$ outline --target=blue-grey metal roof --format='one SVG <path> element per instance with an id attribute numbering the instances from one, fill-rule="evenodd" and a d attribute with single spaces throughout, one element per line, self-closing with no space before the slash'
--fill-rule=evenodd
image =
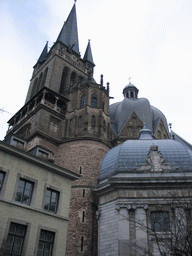
<path id="1" fill-rule="evenodd" d="M 79 50 L 78 33 L 77 25 L 76 10 L 76 5 L 74 4 L 72 9 L 67 19 L 67 20 L 64 24 L 61 30 L 56 42 L 61 42 L 67 46 L 72 50 L 78 54 L 80 55 Z"/>
<path id="2" fill-rule="evenodd" d="M 164 115 L 161 111 L 154 107 L 150 105 L 149 101 L 145 98 L 127 98 L 125 97 L 123 101 L 111 105 L 110 107 L 111 127 L 117 137 L 120 134 L 123 128 L 126 124 L 132 113 L 135 112 L 136 114 L 145 125 L 146 127 L 147 128 L 151 130 L 153 134 L 155 134 L 156 128 L 155 122 L 158 118 L 161 119 L 164 125 L 168 135 L 169 133 L 168 128 L 167 121 Z"/>
<path id="3" fill-rule="evenodd" d="M 173 168 L 177 168 L 183 171 L 192 170 L 192 156 L 186 148 L 180 143 L 171 139 L 161 140 L 150 139 L 149 136 L 143 134 L 139 140 L 127 140 L 122 144 L 111 149 L 105 156 L 101 164 L 100 173 L 100 178 L 102 179 L 108 177 L 117 172 L 128 172 L 147 164 L 146 159 L 152 145 L 158 145 L 158 150 L 161 154 L 165 160 L 164 164 L 169 164 Z"/>
<path id="4" fill-rule="evenodd" d="M 84 59 L 86 61 L 88 61 L 94 65 L 95 65 L 93 61 L 92 52 L 91 50 L 90 39 L 87 46 L 84 56 L 83 60 Z"/>

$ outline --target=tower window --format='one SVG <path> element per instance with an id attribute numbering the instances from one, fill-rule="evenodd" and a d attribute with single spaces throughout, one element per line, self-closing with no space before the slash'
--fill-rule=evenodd
<path id="1" fill-rule="evenodd" d="M 61 80 L 59 93 L 62 94 L 64 91 L 64 89 L 66 82 L 68 72 L 68 68 L 66 66 L 63 70 Z"/>
<path id="2" fill-rule="evenodd" d="M 85 189 L 83 189 L 83 197 L 85 197 Z"/>
<path id="3" fill-rule="evenodd" d="M 82 166 L 79 166 L 79 174 L 82 174 Z"/>
<path id="4" fill-rule="evenodd" d="M 84 224 L 85 220 L 85 211 L 82 211 L 82 221 Z"/>
<path id="5" fill-rule="evenodd" d="M 75 83 L 75 79 L 76 75 L 74 71 L 71 75 L 70 82 L 70 86 L 73 86 Z"/>
<path id="6" fill-rule="evenodd" d="M 31 93 L 31 97 L 33 97 L 35 93 L 38 81 L 38 78 L 36 78 L 33 84 L 32 90 Z"/>
<path id="7" fill-rule="evenodd" d="M 91 101 L 91 107 L 96 108 L 97 108 L 97 98 L 94 94 L 94 96 L 92 96 Z"/>
<path id="8" fill-rule="evenodd" d="M 42 81 L 40 87 L 40 89 L 44 87 L 46 78 L 47 77 L 48 67 L 47 67 L 44 72 Z"/>
<path id="9" fill-rule="evenodd" d="M 84 241 L 84 237 L 82 235 L 81 240 L 81 252 L 83 252 Z"/>
<path id="10" fill-rule="evenodd" d="M 80 106 L 80 108 L 82 108 L 86 106 L 86 96 L 84 93 L 81 97 Z"/>
<path id="11" fill-rule="evenodd" d="M 131 98 L 134 98 L 134 94 L 132 90 L 131 93 Z"/>
<path id="12" fill-rule="evenodd" d="M 92 117 L 92 124 L 91 122 L 92 127 L 95 127 L 96 125 L 96 119 L 94 115 Z"/>
<path id="13" fill-rule="evenodd" d="M 106 127 L 106 123 L 104 119 L 103 124 L 103 129 L 105 132 Z"/>

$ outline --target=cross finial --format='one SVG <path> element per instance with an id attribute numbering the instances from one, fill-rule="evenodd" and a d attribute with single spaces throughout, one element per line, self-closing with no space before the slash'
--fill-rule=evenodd
<path id="1" fill-rule="evenodd" d="M 131 78 L 133 77 L 129 77 L 128 81 L 129 79 L 129 84 L 131 84 Z"/>

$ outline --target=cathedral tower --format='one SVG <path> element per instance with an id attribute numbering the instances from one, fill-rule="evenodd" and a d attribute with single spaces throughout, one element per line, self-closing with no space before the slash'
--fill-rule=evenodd
<path id="1" fill-rule="evenodd" d="M 74 4 L 70 13 L 59 34 L 58 38 L 49 51 L 47 42 L 34 68 L 27 95 L 25 104 L 9 121 L 9 129 L 5 138 L 5 141 L 35 155 L 68 169 L 81 175 L 81 178 L 73 184 L 71 196 L 71 203 L 69 217 L 67 245 L 66 255 L 70 256 L 81 255 L 97 255 L 97 233 L 96 212 L 97 208 L 92 197 L 92 189 L 97 183 L 97 179 L 101 162 L 103 157 L 110 148 L 109 140 L 110 128 L 109 105 L 109 85 L 105 89 L 101 78 L 101 83 L 97 84 L 93 77 L 94 65 L 90 41 L 89 41 L 83 58 L 80 57 L 78 38 L 76 10 L 76 4 Z"/>

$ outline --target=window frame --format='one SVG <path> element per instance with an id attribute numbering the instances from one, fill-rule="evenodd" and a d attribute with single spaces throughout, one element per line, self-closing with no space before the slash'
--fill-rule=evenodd
<path id="1" fill-rule="evenodd" d="M 45 247 L 46 244 L 51 245 L 51 251 L 47 252 L 50 253 L 51 256 L 53 255 L 54 246 L 55 238 L 55 232 L 50 231 L 43 229 L 41 229 L 40 232 L 39 236 L 39 240 L 37 250 L 37 256 L 38 256 L 39 250 L 40 250 L 39 247 L 40 242 L 43 243 L 43 250 L 40 251 L 41 256 L 43 252 L 43 256 L 46 251 L 45 250 L 46 245 Z M 49 241 L 47 238 L 48 233 L 53 236 L 52 239 L 52 241 Z M 47 233 L 46 234 L 46 239 L 41 238 L 42 231 L 43 232 Z"/>
<path id="2" fill-rule="evenodd" d="M 11 223 L 14 223 L 18 225 L 26 226 L 26 228 L 24 240 L 23 242 L 21 256 L 22 256 L 26 255 L 27 245 L 29 240 L 29 236 L 31 227 L 31 223 L 21 220 L 20 220 L 13 218 L 8 218 L 3 240 L 2 247 L 1 246 L 3 254 L 2 255 L 4 254 L 4 249 L 8 236 Z"/>
<path id="3" fill-rule="evenodd" d="M 60 189 L 51 185 L 45 184 L 43 197 L 41 210 L 49 214 L 58 215 L 60 215 L 61 209 L 62 196 L 63 190 Z M 53 211 L 49 211 L 45 209 L 44 208 L 45 201 L 46 195 L 46 193 L 47 189 L 52 190 L 55 192 L 58 192 L 59 194 L 57 206 L 57 210 L 56 213 L 52 212 Z"/>
<path id="4" fill-rule="evenodd" d="M 166 209 L 161 209 L 163 210 L 154 210 L 150 211 L 150 218 L 151 228 L 152 232 L 159 233 L 163 233 L 172 231 L 171 230 L 170 215 L 170 211 Z M 161 213 L 163 214 L 161 216 L 157 216 L 157 215 Z M 155 218 L 160 218 L 158 219 L 155 223 Z M 152 217 L 153 212 L 156 216 Z M 164 214 L 167 214 L 167 216 L 164 216 Z M 166 219 L 167 217 L 167 221 Z"/>
<path id="5" fill-rule="evenodd" d="M 31 205 L 31 203 L 33 195 L 34 186 L 34 182 L 32 182 L 26 179 L 20 178 L 18 181 L 17 192 L 16 190 L 15 201 L 29 206 Z M 19 193 L 19 188 L 21 188 L 21 186 L 20 182 L 24 182 L 24 186 L 23 186 L 20 198 L 20 200 L 16 200 L 17 197 Z M 29 198 L 29 202 L 27 204 L 27 199 L 25 202 L 24 198 L 26 194 L 27 190 L 28 191 L 30 192 Z M 28 183 L 30 185 L 30 189 L 27 188 Z"/>
<path id="6" fill-rule="evenodd" d="M 12 145 L 12 146 L 21 150 L 25 150 L 26 146 L 26 141 L 19 138 L 15 136 L 12 136 L 11 138 L 10 145 Z M 14 140 L 21 143 L 22 145 L 23 143 L 23 148 L 21 148 L 17 146 L 16 147 L 13 143 Z"/>
<path id="7" fill-rule="evenodd" d="M 39 181 L 30 177 L 19 173 L 17 176 L 16 183 L 15 182 L 15 187 L 12 199 L 12 203 L 13 201 L 16 205 L 17 204 L 21 205 L 25 207 L 30 207 L 34 206 L 34 205 L 36 194 L 38 182 Z M 32 184 L 33 182 L 33 190 L 31 198 L 30 205 L 28 205 L 26 204 L 15 200 L 17 192 L 19 181 L 21 179 L 31 182 Z"/>
<path id="8" fill-rule="evenodd" d="M 54 228 L 50 228 L 50 227 L 48 228 L 47 226 L 39 225 L 38 228 L 36 241 L 35 250 L 35 255 L 37 255 L 38 251 L 39 242 L 41 230 L 45 230 L 45 231 L 54 233 L 54 243 L 53 247 L 52 254 L 51 256 L 56 256 L 57 241 L 58 237 L 58 230 Z"/>
<path id="9" fill-rule="evenodd" d="M 97 108 L 98 104 L 98 98 L 96 94 L 92 94 L 91 99 L 91 107 L 93 108 Z"/>
<path id="10" fill-rule="evenodd" d="M 81 96 L 80 101 L 80 109 L 86 107 L 87 103 L 87 97 L 85 93 L 84 92 Z"/>
<path id="11" fill-rule="evenodd" d="M 8 170 L 4 168 L 0 167 L 0 172 L 4 173 L 4 177 L 0 191 L 0 197 L 3 197 L 5 193 L 6 187 L 8 182 L 9 170 Z"/>

